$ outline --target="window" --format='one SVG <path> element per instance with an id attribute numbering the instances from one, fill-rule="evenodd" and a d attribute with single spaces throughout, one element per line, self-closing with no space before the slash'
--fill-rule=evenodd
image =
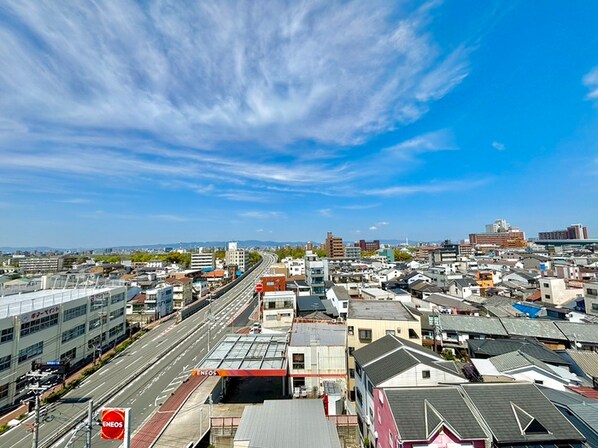
<path id="1" fill-rule="evenodd" d="M 12 355 L 6 355 L 8 356 L 0 357 L 0 371 L 6 370 L 10 368 L 11 356 Z"/>
<path id="2" fill-rule="evenodd" d="M 270 321 L 276 320 L 276 315 L 269 314 L 271 315 L 265 315 L 265 320 Z"/>
<path id="3" fill-rule="evenodd" d="M 13 340 L 14 332 L 14 328 L 8 328 L 0 331 L 0 344 L 3 343 L 8 342 Z"/>
<path id="4" fill-rule="evenodd" d="M 83 335 L 85 332 L 85 324 L 82 324 L 78 326 L 68 330 L 62 333 L 62 342 L 64 343 L 76 338 L 77 337 Z"/>
<path id="5" fill-rule="evenodd" d="M 29 379 L 26 374 L 21 376 L 16 379 L 16 392 L 19 393 L 25 390 L 29 384 Z"/>
<path id="6" fill-rule="evenodd" d="M 545 288 L 549 288 L 550 287 L 548 283 L 544 283 L 543 285 Z"/>
<path id="7" fill-rule="evenodd" d="M 109 339 L 111 339 L 113 338 L 120 333 L 123 332 L 123 324 L 119 325 L 110 329 L 109 332 Z"/>
<path id="8" fill-rule="evenodd" d="M 422 378 L 427 379 L 429 379 L 431 376 L 430 370 L 423 370 L 422 373 Z"/>
<path id="9" fill-rule="evenodd" d="M 355 388 L 356 396 L 356 401 L 361 408 L 363 402 L 363 398 L 361 392 L 359 388 Z"/>
<path id="10" fill-rule="evenodd" d="M 63 320 L 64 321 L 62 322 L 71 320 L 75 318 L 86 314 L 87 312 L 87 304 L 85 304 L 80 306 L 69 309 L 64 311 Z"/>
<path id="11" fill-rule="evenodd" d="M 354 336 L 354 327 L 352 326 L 348 326 L 347 331 L 348 329 L 348 335 L 352 336 L 353 334 Z"/>
<path id="12" fill-rule="evenodd" d="M 124 308 L 118 308 L 110 313 L 110 318 L 111 320 L 124 315 Z"/>
<path id="13" fill-rule="evenodd" d="M 348 352 L 349 356 L 352 356 L 355 349 L 354 347 L 348 347 Z"/>
<path id="14" fill-rule="evenodd" d="M 100 326 L 100 318 L 94 318 L 89 321 L 89 330 L 91 330 Z"/>
<path id="15" fill-rule="evenodd" d="M 72 360 L 76 358 L 76 348 L 72 348 L 74 349 L 69 350 L 61 355 L 60 359 L 63 361 L 67 362 Z"/>
<path id="16" fill-rule="evenodd" d="M 594 302 L 593 304 L 592 302 L 592 307 L 591 307 L 593 311 L 598 311 L 598 303 Z"/>
<path id="17" fill-rule="evenodd" d="M 122 301 L 124 301 L 124 293 L 119 293 L 121 294 L 117 294 L 111 297 L 111 302 L 109 303 L 113 304 Z"/>
<path id="18" fill-rule="evenodd" d="M 587 294 L 589 295 L 598 296 L 598 289 L 587 288 Z"/>
<path id="19" fill-rule="evenodd" d="M 386 330 L 386 335 L 393 335 L 393 336 L 395 335 L 395 331 L 393 330 Z"/>
<path id="20" fill-rule="evenodd" d="M 0 399 L 6 398 L 8 395 L 8 384 L 3 384 L 5 385 L 0 386 Z"/>
<path id="21" fill-rule="evenodd" d="M 545 294 L 544 297 L 545 299 L 549 299 L 552 297 L 548 294 Z"/>
<path id="22" fill-rule="evenodd" d="M 543 380 L 534 380 L 534 383 L 539 385 L 543 385 L 544 381 L 543 383 Z"/>
<path id="23" fill-rule="evenodd" d="M 380 388 L 378 391 L 378 398 L 381 405 L 384 405 L 384 394 L 382 390 Z"/>
<path id="24" fill-rule="evenodd" d="M 359 329 L 358 332 L 358 337 L 360 341 L 371 341 L 372 339 L 372 330 L 370 329 Z"/>
<path id="25" fill-rule="evenodd" d="M 419 336 L 415 330 L 410 328 L 409 331 L 409 338 L 412 339 L 419 339 Z"/>
<path id="26" fill-rule="evenodd" d="M 401 332 L 401 328 L 397 328 L 396 333 L 396 334 L 400 334 Z"/>
<path id="27" fill-rule="evenodd" d="M 18 357 L 18 362 L 21 363 L 27 360 L 35 357 L 43 353 L 43 341 L 41 341 L 28 347 L 20 350 Z"/>
<path id="28" fill-rule="evenodd" d="M 31 320 L 30 322 L 26 322 L 21 324 L 21 328 L 20 335 L 24 336 L 35 333 L 58 324 L 58 313 L 49 315 L 40 318 Z"/>
<path id="29" fill-rule="evenodd" d="M 369 380 L 367 383 L 367 388 L 369 393 L 373 398 L 373 385 Z"/>
<path id="30" fill-rule="evenodd" d="M 295 353 L 292 355 L 293 369 L 304 369 L 305 367 L 305 361 L 304 356 L 306 356 L 302 353 Z"/>
<path id="31" fill-rule="evenodd" d="M 355 369 L 351 369 L 350 367 L 349 372 L 349 378 L 354 378 L 355 376 Z"/>

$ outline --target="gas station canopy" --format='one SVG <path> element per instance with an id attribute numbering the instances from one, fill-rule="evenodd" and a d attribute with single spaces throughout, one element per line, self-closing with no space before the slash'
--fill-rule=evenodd
<path id="1" fill-rule="evenodd" d="M 283 377 L 287 375 L 287 362 L 286 358 L 287 342 L 287 335 L 244 334 L 226 335 L 206 356 L 195 368 L 193 373 L 200 376 L 245 377 L 255 376 L 268 377 Z"/>

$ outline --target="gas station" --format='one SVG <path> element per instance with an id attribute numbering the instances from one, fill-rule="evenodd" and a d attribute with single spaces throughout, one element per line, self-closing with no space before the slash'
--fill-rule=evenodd
<path id="1" fill-rule="evenodd" d="M 288 342 L 287 335 L 249 334 L 232 334 L 223 337 L 219 343 L 203 358 L 193 371 L 193 375 L 204 376 L 218 376 L 223 378 L 238 377 L 281 377 L 281 392 L 283 396 L 286 392 L 287 362 L 286 354 Z M 226 380 L 222 381 L 223 395 L 226 395 Z"/>

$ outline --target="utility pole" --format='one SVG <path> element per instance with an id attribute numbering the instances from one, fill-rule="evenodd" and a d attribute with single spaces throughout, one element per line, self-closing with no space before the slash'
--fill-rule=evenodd
<path id="1" fill-rule="evenodd" d="M 35 417 L 33 429 L 33 433 L 32 448 L 38 448 L 39 438 L 39 433 L 40 407 L 39 392 L 35 390 Z"/>
<path id="2" fill-rule="evenodd" d="M 88 415 L 86 431 L 86 443 L 85 447 L 87 448 L 91 448 L 92 435 L 93 415 L 93 400 L 90 399 L 89 402 L 88 411 Z"/>

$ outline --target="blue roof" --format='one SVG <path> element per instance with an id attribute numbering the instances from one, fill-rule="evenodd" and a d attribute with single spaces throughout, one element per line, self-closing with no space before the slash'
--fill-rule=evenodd
<path id="1" fill-rule="evenodd" d="M 512 306 L 527 316 L 531 318 L 536 318 L 542 309 L 537 307 L 518 303 L 516 303 L 512 305 Z"/>
<path id="2" fill-rule="evenodd" d="M 210 268 L 202 268 L 201 271 L 204 272 L 210 272 L 214 271 L 214 268 L 208 267 Z"/>

